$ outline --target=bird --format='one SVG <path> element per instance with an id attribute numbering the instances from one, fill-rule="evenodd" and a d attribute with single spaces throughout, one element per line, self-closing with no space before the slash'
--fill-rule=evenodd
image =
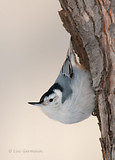
<path id="1" fill-rule="evenodd" d="M 41 107 L 42 111 L 50 118 L 65 124 L 70 124 L 77 123 L 86 119 L 91 115 L 94 110 L 95 106 L 95 94 L 94 89 L 92 85 L 91 75 L 89 71 L 84 67 L 81 65 L 77 59 L 76 54 L 73 48 L 73 46 L 71 40 L 70 41 L 70 46 L 65 60 L 60 71 L 58 76 L 55 81 L 53 85 L 41 96 L 40 101 L 36 102 L 27 102 L 32 105 Z"/>

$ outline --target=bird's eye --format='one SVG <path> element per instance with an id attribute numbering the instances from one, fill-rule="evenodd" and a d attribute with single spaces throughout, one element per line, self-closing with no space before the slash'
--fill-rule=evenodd
<path id="1" fill-rule="evenodd" d="M 49 98 L 49 102 L 52 102 L 53 101 L 52 97 L 50 100 Z"/>

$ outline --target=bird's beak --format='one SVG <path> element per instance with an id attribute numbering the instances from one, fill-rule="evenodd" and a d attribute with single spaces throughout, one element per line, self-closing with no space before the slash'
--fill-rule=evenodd
<path id="1" fill-rule="evenodd" d="M 28 102 L 28 104 L 39 106 L 41 106 L 41 102 Z"/>

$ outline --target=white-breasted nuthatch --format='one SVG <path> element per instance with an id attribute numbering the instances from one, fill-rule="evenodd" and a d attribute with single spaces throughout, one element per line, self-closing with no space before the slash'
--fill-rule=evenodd
<path id="1" fill-rule="evenodd" d="M 90 73 L 77 62 L 76 56 L 73 50 L 73 48 L 71 42 L 70 43 L 70 48 L 67 55 L 66 59 L 58 76 L 55 82 L 50 88 L 41 98 L 39 102 L 27 102 L 30 104 L 40 106 L 44 113 L 49 117 L 53 119 L 61 122 L 67 124 L 75 123 L 83 120 L 87 118 L 91 115 L 94 110 L 95 104 L 95 96 L 92 85 L 91 84 L 91 78 Z"/>

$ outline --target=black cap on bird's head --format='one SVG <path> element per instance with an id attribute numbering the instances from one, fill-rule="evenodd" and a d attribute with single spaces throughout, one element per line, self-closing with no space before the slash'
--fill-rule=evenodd
<path id="1" fill-rule="evenodd" d="M 54 85 L 52 85 L 48 91 L 41 96 L 43 97 L 41 97 L 39 102 L 28 102 L 28 104 L 35 105 L 39 106 L 40 105 L 44 102 L 45 97 L 49 97 L 52 93 L 53 94 L 55 89 L 57 89 L 61 91 L 62 93 L 63 89 L 58 83 L 54 83 Z"/>

